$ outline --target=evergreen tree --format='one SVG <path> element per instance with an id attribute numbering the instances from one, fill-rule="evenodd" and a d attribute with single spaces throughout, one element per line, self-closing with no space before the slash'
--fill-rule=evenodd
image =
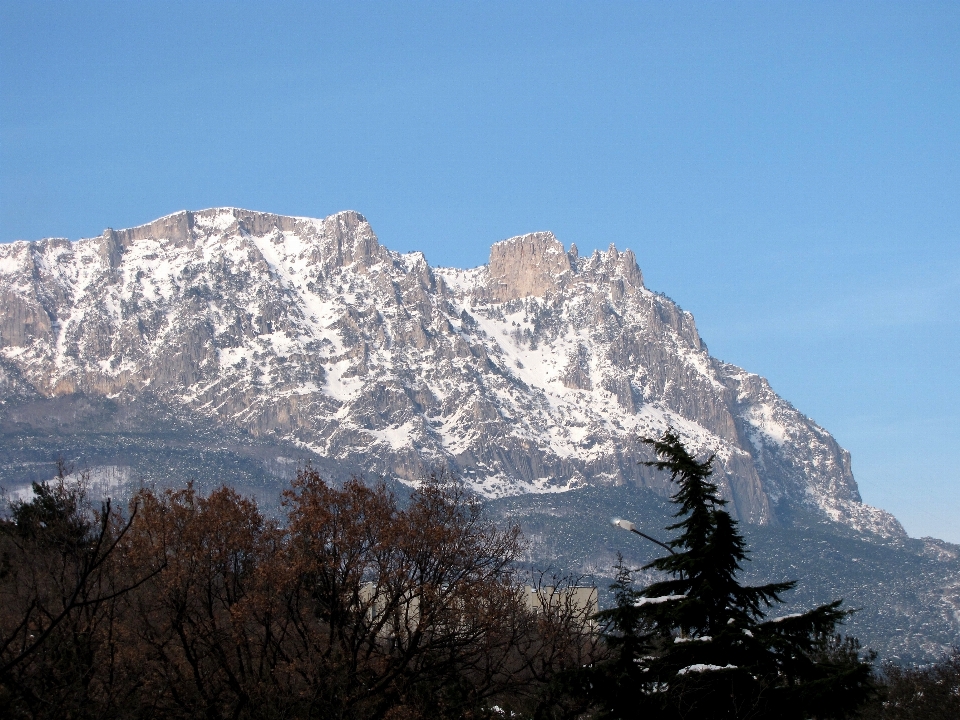
<path id="1" fill-rule="evenodd" d="M 837 642 L 836 628 L 848 611 L 841 610 L 839 600 L 804 613 L 766 620 L 766 614 L 795 583 L 786 582 L 755 586 L 740 585 L 736 576 L 747 556 L 746 545 L 715 484 L 710 481 L 713 457 L 701 463 L 686 450 L 675 432 L 669 430 L 660 440 L 645 440 L 654 447 L 659 459 L 647 464 L 669 471 L 678 488 L 672 499 L 678 506 L 676 523 L 666 528 L 679 533 L 668 545 L 672 553 L 645 566 L 663 572 L 667 578 L 638 591 L 632 587 L 630 572 L 620 561 L 614 585 L 616 606 L 599 614 L 607 629 L 605 637 L 612 654 L 608 660 L 584 671 L 583 688 L 609 718 L 828 718 L 848 716 L 871 692 L 871 664 L 861 659 L 856 641 Z"/>

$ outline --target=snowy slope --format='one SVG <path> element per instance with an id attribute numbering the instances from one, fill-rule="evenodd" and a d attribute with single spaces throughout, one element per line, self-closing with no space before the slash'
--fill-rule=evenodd
<path id="1" fill-rule="evenodd" d="M 427 470 L 447 465 L 487 496 L 562 491 L 585 485 L 630 483 L 668 492 L 663 477 L 637 462 L 650 456 L 640 439 L 673 426 L 699 454 L 716 454 L 717 477 L 737 516 L 750 523 L 771 523 L 799 506 L 863 530 L 894 537 L 904 533 L 892 515 L 861 504 L 848 455 L 829 434 L 774 393 L 764 379 L 710 357 L 691 316 L 665 297 L 647 290 L 632 252 L 614 249 L 583 258 L 545 232 L 494 244 L 489 265 L 469 270 L 430 267 L 421 253 L 399 254 L 382 247 L 362 215 L 346 211 L 319 221 L 222 208 L 174 214 L 147 225 L 74 242 L 58 239 L 0 245 L 0 369 L 46 397 L 82 394 L 131 399 L 148 390 L 174 406 L 260 437 L 292 442 L 319 454 L 413 482 Z"/>

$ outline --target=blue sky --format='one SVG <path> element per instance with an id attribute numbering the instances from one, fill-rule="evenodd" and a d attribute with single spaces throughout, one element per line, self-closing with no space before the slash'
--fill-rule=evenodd
<path id="1" fill-rule="evenodd" d="M 768 377 L 776 390 L 830 431 L 850 450 L 864 500 L 895 512 L 913 536 L 933 535 L 960 543 L 960 143 L 960 3 L 681 3 L 485 3 L 0 2 L 0 241 L 58 236 L 75 239 L 148 221 L 174 211 L 224 205 L 318 217 L 349 207 L 365 213 L 384 244 L 399 251 L 423 250 L 433 265 L 475 266 L 486 261 L 490 243 L 524 232 L 549 229 L 584 252 L 612 243 L 635 250 L 648 284 L 693 312 L 713 355 Z"/>

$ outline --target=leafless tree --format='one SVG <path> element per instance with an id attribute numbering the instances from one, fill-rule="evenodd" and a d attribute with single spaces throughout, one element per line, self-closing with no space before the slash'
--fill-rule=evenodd
<path id="1" fill-rule="evenodd" d="M 68 482 L 69 471 L 61 460 L 55 481 L 33 484 L 34 498 L 12 503 L 10 517 L 0 520 L 0 704 L 18 703 L 35 713 L 64 711 L 67 706 L 83 704 L 92 695 L 107 692 L 96 664 L 109 663 L 113 650 L 115 619 L 112 603 L 158 574 L 163 564 L 147 565 L 141 574 L 133 575 L 120 571 L 119 561 L 138 510 L 134 503 L 125 519 L 119 515 L 108 498 L 96 511 L 86 495 L 86 474 L 81 474 L 78 482 Z"/>

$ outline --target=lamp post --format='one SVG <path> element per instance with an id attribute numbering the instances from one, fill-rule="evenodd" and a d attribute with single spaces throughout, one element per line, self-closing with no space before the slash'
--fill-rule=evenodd
<path id="1" fill-rule="evenodd" d="M 634 533 L 660 546 L 665 549 L 671 554 L 676 554 L 669 546 L 642 532 L 637 529 L 634 523 L 627 520 L 619 519 L 615 519 L 612 523 L 616 526 Z"/>

